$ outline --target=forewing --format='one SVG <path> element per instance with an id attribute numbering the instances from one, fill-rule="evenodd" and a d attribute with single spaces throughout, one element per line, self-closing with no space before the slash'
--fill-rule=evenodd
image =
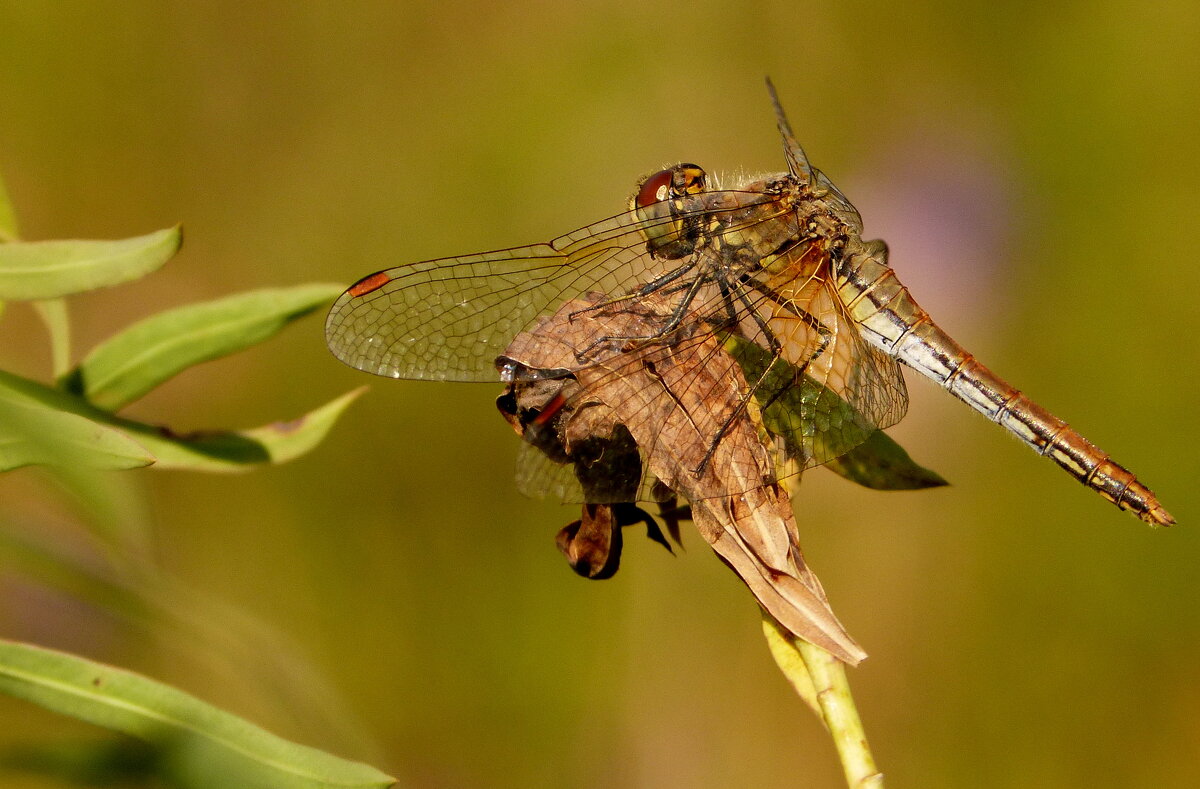
<path id="1" fill-rule="evenodd" d="M 637 248 L 635 228 L 615 226 L 611 220 L 585 229 L 593 234 L 591 245 L 579 245 L 575 257 L 556 242 L 404 265 L 373 274 L 348 289 L 335 303 L 325 324 L 328 346 L 341 361 L 369 373 L 396 378 L 466 381 L 497 380 L 494 361 L 513 337 L 572 290 L 586 288 L 625 267 L 630 278 L 646 264 Z"/>
<path id="2" fill-rule="evenodd" d="M 496 381 L 495 360 L 518 333 L 530 328 L 539 316 L 547 315 L 567 300 L 594 290 L 617 297 L 681 265 L 681 261 L 656 259 L 647 252 L 643 229 L 677 222 L 677 217 L 666 217 L 652 224 L 630 210 L 542 244 L 408 264 L 371 274 L 349 288 L 334 304 L 325 323 L 328 346 L 342 362 L 364 371 L 386 377 L 454 381 Z M 728 202 L 737 206 L 766 197 L 727 192 L 736 197 Z M 694 210 L 717 215 L 706 203 L 697 202 Z M 721 193 L 707 193 L 704 199 L 720 203 Z"/>

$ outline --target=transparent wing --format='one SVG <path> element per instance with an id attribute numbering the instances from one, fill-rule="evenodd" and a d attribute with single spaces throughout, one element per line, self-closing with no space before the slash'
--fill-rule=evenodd
<path id="1" fill-rule="evenodd" d="M 761 295 L 746 304 L 781 342 L 783 352 L 778 358 L 754 332 L 712 328 L 697 314 L 688 332 L 669 341 L 611 353 L 575 373 L 582 385 L 568 400 L 563 412 L 572 413 L 584 400 L 604 400 L 622 424 L 665 427 L 641 430 L 642 469 L 651 469 L 650 458 L 674 457 L 690 446 L 688 457 L 678 457 L 679 474 L 666 481 L 679 493 L 693 499 L 705 486 L 690 486 L 689 472 L 701 465 L 702 451 L 713 443 L 725 440 L 713 426 L 712 413 L 737 414 L 742 400 L 751 392 L 766 434 L 769 463 L 759 468 L 717 469 L 722 480 L 719 495 L 742 492 L 774 475 L 790 473 L 837 458 L 903 416 L 908 400 L 897 362 L 865 343 L 825 279 L 811 276 L 805 283 L 792 283 L 793 298 Z M 549 346 L 584 347 L 596 334 L 638 333 L 637 320 L 652 326 L 674 311 L 670 298 L 660 293 L 640 300 L 636 305 L 614 304 L 568 321 L 564 316 L 587 307 L 586 300 L 565 306 L 557 315 L 541 323 L 516 354 L 533 360 L 530 344 L 546 349 L 547 368 L 563 353 Z M 577 468 L 570 462 L 553 462 L 527 444 L 519 460 L 518 484 L 525 494 L 575 501 L 612 502 L 630 499 L 602 489 L 586 494 L 575 478 Z M 660 501 L 663 490 L 647 472 L 639 485 L 622 487 L 641 501 Z M 674 365 L 688 374 L 671 377 L 663 372 Z M 755 318 L 743 316 L 742 325 L 760 326 Z M 702 432 L 689 440 L 692 428 Z M 707 433 L 699 427 L 708 418 Z M 738 456 L 718 453 L 714 457 Z"/>
<path id="2" fill-rule="evenodd" d="M 659 485 L 656 477 L 646 469 L 644 451 L 640 481 L 632 488 L 637 491 L 632 495 L 616 486 L 590 486 L 586 492 L 581 484 L 576 467 L 572 462 L 558 462 L 528 442 L 522 441 L 517 452 L 515 480 L 517 489 L 524 495 L 534 498 L 571 503 L 602 503 L 661 502 L 667 500 L 669 491 Z"/>
<path id="3" fill-rule="evenodd" d="M 754 392 L 768 430 L 785 442 L 787 455 L 805 466 L 817 465 L 838 457 L 866 440 L 874 431 L 897 423 L 907 410 L 907 394 L 899 363 L 867 343 L 834 288 L 828 255 L 819 247 L 800 244 L 767 261 L 760 275 L 746 281 L 740 297 L 746 312 L 758 315 L 750 321 L 743 317 L 739 325 L 742 342 L 733 337 L 726 346 L 737 358 Z M 778 357 L 768 349 L 778 347 Z"/>
<path id="4" fill-rule="evenodd" d="M 907 399 L 897 363 L 866 344 L 830 285 L 829 260 L 825 247 L 801 242 L 750 267 L 725 269 L 723 261 L 698 262 L 697 257 L 716 253 L 704 246 L 685 261 L 650 256 L 645 242 L 648 234 L 661 240 L 689 225 L 677 214 L 653 223 L 631 210 L 543 244 L 411 264 L 377 272 L 352 285 L 332 307 L 326 326 L 328 343 L 338 359 L 367 372 L 392 377 L 470 381 L 496 381 L 495 359 L 502 355 L 542 369 L 592 369 L 593 386 L 617 392 L 593 374 L 601 366 L 605 377 L 637 381 L 644 391 L 637 395 L 625 386 L 626 402 L 608 404 L 634 423 L 643 418 L 631 401 L 662 411 L 656 418 L 667 424 L 671 409 L 702 408 L 705 402 L 737 415 L 755 403 L 771 438 L 775 468 L 815 465 L 839 456 L 904 415 Z M 710 192 L 696 210 L 710 228 L 715 218 L 731 240 L 789 211 L 768 192 Z M 574 498 L 571 464 L 531 462 L 526 458 L 521 487 L 528 493 Z M 653 367 L 671 363 L 672 354 L 705 374 L 666 383 Z M 591 349 L 596 340 L 624 337 L 653 341 L 615 344 L 599 366 Z M 672 451 L 649 433 L 640 448 L 646 456 L 664 458 Z M 553 360 L 534 365 L 534 347 L 546 351 Z M 632 494 L 643 500 L 654 486 L 648 479 Z M 644 290 L 633 300 L 619 299 L 638 287 Z M 521 337 L 528 347 L 519 353 L 511 350 Z M 710 436 L 710 446 L 721 440 L 719 431 Z M 563 304 L 584 296 L 564 313 Z M 734 477 L 753 481 L 757 472 Z M 586 349 L 589 363 L 579 362 Z"/>
<path id="5" fill-rule="evenodd" d="M 632 210 L 584 227 L 544 244 L 413 263 L 377 272 L 352 285 L 334 304 L 325 323 L 328 346 L 340 360 L 363 371 L 387 377 L 463 381 L 495 381 L 494 361 L 516 335 L 572 297 L 595 290 L 616 297 L 681 265 L 679 261 L 655 259 L 646 250 L 644 231 L 678 221 L 678 216 L 650 222 Z M 738 207 L 772 200 L 768 195 L 731 192 Z M 697 210 L 713 215 L 721 213 L 707 207 Z"/>

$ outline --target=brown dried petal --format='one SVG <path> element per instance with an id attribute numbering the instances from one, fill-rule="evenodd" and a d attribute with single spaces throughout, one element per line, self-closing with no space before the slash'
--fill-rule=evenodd
<path id="1" fill-rule="evenodd" d="M 575 377 L 587 402 L 604 405 L 601 422 L 584 421 L 582 408 L 567 417 L 561 440 L 568 448 L 589 437 L 610 436 L 600 425 L 622 424 L 644 454 L 648 471 L 676 492 L 690 499 L 697 528 L 718 554 L 745 581 L 762 606 L 794 634 L 824 648 L 848 663 L 856 664 L 866 656 L 833 615 L 819 583 L 803 562 L 790 498 L 775 482 L 776 471 L 751 410 L 742 405 L 748 386 L 737 362 L 710 333 L 688 334 L 686 319 L 677 334 L 651 342 L 619 341 L 612 338 L 652 337 L 664 323 L 671 307 L 665 300 L 652 297 L 591 310 L 601 299 L 570 301 L 534 331 L 519 336 L 506 355 L 530 365 L 551 368 L 575 363 Z M 591 365 L 579 367 L 579 351 L 585 349 Z"/>
<path id="2" fill-rule="evenodd" d="M 581 576 L 596 580 L 609 578 L 617 571 L 622 547 L 621 528 L 611 505 L 597 504 L 584 504 L 581 519 L 573 522 L 559 532 L 556 539 L 557 545 L 574 571 Z"/>

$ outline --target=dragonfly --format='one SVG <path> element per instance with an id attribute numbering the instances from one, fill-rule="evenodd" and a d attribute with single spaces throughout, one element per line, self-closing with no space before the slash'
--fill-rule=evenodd
<path id="1" fill-rule="evenodd" d="M 901 365 L 929 378 L 1112 503 L 1155 526 L 1175 523 L 1149 487 L 1068 425 L 992 372 L 946 333 L 914 299 L 889 264 L 886 243 L 862 238 L 863 222 L 857 210 L 825 174 L 812 165 L 792 131 L 772 83 L 767 84 L 789 171 L 720 185 L 699 166 L 683 162 L 643 178 L 623 212 L 541 244 L 406 264 L 372 273 L 349 287 L 332 306 L 325 326 L 328 345 L 337 358 L 354 368 L 385 377 L 445 381 L 511 381 L 515 375 L 561 381 L 602 364 L 610 375 L 621 375 L 620 355 L 699 342 L 716 335 L 754 350 L 755 364 L 743 364 L 744 392 L 724 427 L 713 432 L 708 451 L 693 471 L 700 476 L 738 414 L 784 409 L 790 418 L 776 421 L 769 430 L 783 468 L 801 469 L 833 461 L 904 416 L 908 401 Z M 567 316 L 573 322 L 615 325 L 600 319 L 653 302 L 649 317 L 644 308 L 636 330 L 609 332 L 598 328 L 551 367 L 530 367 L 508 355 L 512 338 L 535 330 L 568 301 L 581 298 L 588 304 Z M 549 487 L 535 475 L 526 492 Z"/>

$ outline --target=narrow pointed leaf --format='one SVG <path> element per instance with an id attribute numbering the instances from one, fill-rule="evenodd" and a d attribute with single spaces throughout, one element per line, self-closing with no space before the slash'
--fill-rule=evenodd
<path id="1" fill-rule="evenodd" d="M 32 306 L 45 326 L 50 336 L 53 374 L 57 377 L 65 373 L 70 367 L 70 322 L 65 300 L 61 298 L 33 301 Z"/>
<path id="2" fill-rule="evenodd" d="M 153 457 L 156 468 L 185 469 L 218 472 L 234 472 L 247 471 L 257 464 L 286 462 L 308 452 L 322 440 L 342 412 L 365 388 L 354 390 L 296 419 L 241 431 L 209 431 L 184 435 L 175 433 L 166 428 L 119 417 L 95 407 L 82 398 L 0 370 L 0 392 L 10 399 L 38 404 L 72 415 L 82 416 L 103 426 L 114 428 L 131 439 Z"/>
<path id="3" fill-rule="evenodd" d="M 24 380 L 3 372 L 0 376 L 0 471 L 31 465 L 54 465 L 100 469 L 129 469 L 148 465 L 154 462 L 154 457 L 135 440 L 116 427 L 93 420 L 84 415 L 64 411 L 56 407 L 56 398 L 41 399 L 7 385 L 13 380 Z"/>
<path id="4" fill-rule="evenodd" d="M 938 474 L 915 463 L 904 449 L 881 430 L 876 429 L 839 395 L 807 375 L 802 376 L 799 387 L 791 384 L 796 376 L 796 368 L 778 360 L 765 379 L 758 396 L 763 406 L 762 421 L 768 432 L 783 437 L 790 456 L 801 462 L 809 462 L 814 458 L 822 460 L 825 467 L 853 482 L 876 490 L 912 490 L 948 485 L 947 481 Z M 771 360 L 767 350 L 731 334 L 724 345 L 736 358 L 750 380 L 761 378 Z"/>
<path id="5" fill-rule="evenodd" d="M 788 455 L 802 465 L 816 465 L 837 457 L 864 441 L 876 428 L 853 407 L 835 392 L 782 359 L 774 359 L 765 348 L 735 335 L 725 337 L 725 347 L 738 362 L 749 381 L 762 381 L 754 395 L 761 405 L 763 423 L 769 432 L 784 439 Z"/>
<path id="6" fill-rule="evenodd" d="M 100 408 L 118 410 L 190 366 L 237 352 L 270 338 L 291 321 L 334 299 L 343 290 L 341 285 L 311 284 L 294 287 L 259 290 L 164 311 L 133 325 L 96 347 L 64 381 L 66 388 L 85 397 Z"/>
<path id="7" fill-rule="evenodd" d="M 824 723 L 824 718 L 817 695 L 813 680 L 797 647 L 795 636 L 763 609 L 762 614 L 762 628 L 771 653 L 777 665 L 796 692 L 820 720 Z"/>
<path id="8" fill-rule="evenodd" d="M 335 787 L 388 787 L 396 781 L 375 768 L 286 740 L 181 691 L 143 676 L 61 652 L 0 640 L 0 690 L 56 712 L 140 738 L 159 749 L 161 769 L 187 786 L 276 787 L 280 789 L 313 789 Z"/>
<path id="9" fill-rule="evenodd" d="M 127 430 L 153 452 L 157 458 L 156 469 L 183 469 L 213 472 L 240 472 L 249 470 L 257 464 L 278 464 L 292 460 L 306 453 L 320 443 L 341 414 L 366 389 L 363 387 L 349 392 L 298 418 L 240 431 L 209 431 L 183 435 L 174 435 L 159 428 L 121 421 Z"/>
<path id="10" fill-rule="evenodd" d="M 0 472 L 30 465 L 52 465 L 81 467 L 104 470 L 121 470 L 141 467 L 153 464 L 154 458 L 140 444 L 120 431 L 76 415 L 36 406 L 14 403 L 0 403 Z"/>
<path id="11" fill-rule="evenodd" d="M 48 299 L 114 285 L 137 279 L 159 268 L 177 252 L 182 241 L 181 229 L 174 227 L 137 237 L 121 240 L 62 240 L 0 244 L 0 298 L 15 300 Z"/>
<path id="12" fill-rule="evenodd" d="M 880 490 L 913 490 L 949 485 L 947 481 L 937 473 L 914 462 L 904 449 L 882 431 L 875 431 L 866 441 L 843 455 L 825 464 L 827 468 L 849 480 L 869 488 Z"/>

